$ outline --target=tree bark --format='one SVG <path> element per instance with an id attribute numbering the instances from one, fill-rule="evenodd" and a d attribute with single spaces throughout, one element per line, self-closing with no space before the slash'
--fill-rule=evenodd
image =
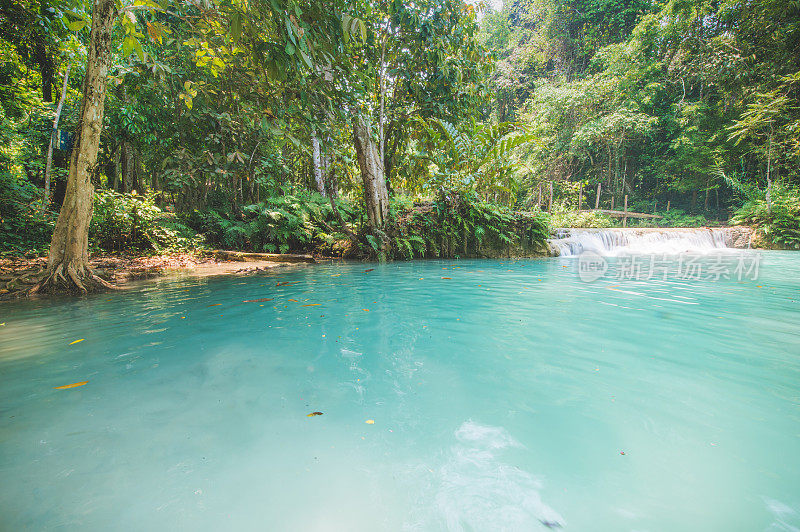
<path id="1" fill-rule="evenodd" d="M 359 114 L 355 119 L 354 128 L 354 142 L 362 178 L 368 223 L 372 230 L 382 232 L 385 226 L 388 212 L 388 195 L 382 163 L 377 146 L 372 137 L 370 124 L 363 114 Z"/>
<path id="2" fill-rule="evenodd" d="M 325 185 L 323 175 L 323 171 L 321 159 L 319 138 L 315 129 L 312 133 L 312 149 L 313 171 L 317 190 L 322 196 L 326 196 Z"/>
<path id="3" fill-rule="evenodd" d="M 93 274 L 88 262 L 88 232 L 92 214 L 93 188 L 91 178 L 96 165 L 103 120 L 107 72 L 109 67 L 113 25 L 117 14 L 117 0 L 94 0 L 92 15 L 92 26 L 83 89 L 83 95 L 80 117 L 70 163 L 66 192 L 52 238 L 45 278 L 30 292 L 59 293 L 89 292 L 113 286 Z"/>
<path id="4" fill-rule="evenodd" d="M 58 126 L 68 85 L 70 65 L 67 63 L 61 95 L 55 113 L 54 121 L 47 152 L 46 163 L 44 175 L 44 195 L 42 209 L 44 211 L 50 203 L 50 176 L 52 164 L 52 157 L 54 145 L 56 138 Z"/>

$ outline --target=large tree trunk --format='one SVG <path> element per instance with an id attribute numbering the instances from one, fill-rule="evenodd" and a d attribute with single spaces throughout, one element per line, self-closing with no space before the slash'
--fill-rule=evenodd
<path id="1" fill-rule="evenodd" d="M 117 14 L 116 0 L 94 0 L 92 15 L 92 26 L 83 89 L 83 96 L 80 118 L 70 162 L 66 193 L 52 238 L 45 279 L 33 288 L 32 292 L 56 293 L 61 292 L 85 292 L 112 286 L 93 274 L 88 263 L 88 232 L 92 214 L 93 187 L 91 181 L 97 158 L 103 119 L 107 72 L 109 67 L 113 25 Z"/>
<path id="2" fill-rule="evenodd" d="M 380 158 L 378 147 L 372 137 L 370 124 L 364 115 L 360 114 L 355 118 L 354 129 L 354 142 L 362 177 L 367 217 L 370 228 L 374 231 L 382 232 L 385 226 L 388 212 L 388 196 L 382 162 Z"/>
<path id="3" fill-rule="evenodd" d="M 44 175 L 44 194 L 42 210 L 46 209 L 50 202 L 50 176 L 52 164 L 52 159 L 53 149 L 56 138 L 58 126 L 68 85 L 70 65 L 67 63 L 61 95 L 55 113 L 54 121 L 47 152 L 46 163 Z"/>

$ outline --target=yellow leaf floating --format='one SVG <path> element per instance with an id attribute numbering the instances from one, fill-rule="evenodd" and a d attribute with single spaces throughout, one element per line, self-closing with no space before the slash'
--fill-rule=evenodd
<path id="1" fill-rule="evenodd" d="M 55 387 L 53 388 L 59 390 L 64 389 L 68 389 L 82 386 L 86 385 L 89 381 L 81 381 L 83 382 L 79 382 L 61 386 Z"/>
<path id="2" fill-rule="evenodd" d="M 221 303 L 217 303 L 217 304 L 208 305 L 208 307 L 211 307 L 223 305 Z"/>
<path id="3" fill-rule="evenodd" d="M 77 340 L 76 340 L 72 342 L 71 341 L 69 345 L 72 345 L 83 341 L 86 339 L 79 339 Z"/>
<path id="4" fill-rule="evenodd" d="M 370 419 L 369 419 L 364 422 L 367 424 L 371 424 L 371 425 L 375 423 L 374 420 Z"/>
<path id="5" fill-rule="evenodd" d="M 288 301 L 293 302 L 298 302 L 298 300 L 294 299 L 288 299 Z"/>
<path id="6" fill-rule="evenodd" d="M 306 304 L 300 306 L 306 307 L 317 306 L 322 305 L 319 303 L 316 303 L 312 304 Z"/>
<path id="7" fill-rule="evenodd" d="M 323 415 L 323 413 L 318 411 L 317 411 L 307 414 L 307 417 L 313 417 Z"/>

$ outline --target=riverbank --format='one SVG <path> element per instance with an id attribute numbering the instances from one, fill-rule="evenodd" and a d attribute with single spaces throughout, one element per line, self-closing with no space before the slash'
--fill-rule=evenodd
<path id="1" fill-rule="evenodd" d="M 89 262 L 97 275 L 114 285 L 123 286 L 128 282 L 153 278 L 176 273 L 181 273 L 201 277 L 220 275 L 242 274 L 284 267 L 303 262 L 314 262 L 314 258 L 308 257 L 304 260 L 287 261 L 285 257 L 281 260 L 260 256 L 266 254 L 255 254 L 231 252 L 203 252 L 186 252 L 144 256 L 113 254 L 99 254 L 92 257 Z M 42 277 L 47 261 L 47 257 L 26 258 L 20 257 L 0 258 L 0 298 L 8 298 L 13 293 L 33 287 Z"/>

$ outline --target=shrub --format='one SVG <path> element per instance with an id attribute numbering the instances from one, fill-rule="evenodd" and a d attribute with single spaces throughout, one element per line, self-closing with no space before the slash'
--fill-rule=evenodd
<path id="1" fill-rule="evenodd" d="M 191 229 L 178 221 L 169 213 L 165 213 L 156 205 L 152 194 L 144 195 L 124 194 L 111 191 L 99 191 L 95 193 L 93 215 L 90 227 L 90 242 L 93 247 L 106 251 L 117 251 L 130 250 L 162 252 L 168 250 L 197 248 L 202 242 Z"/>
<path id="2" fill-rule="evenodd" d="M 601 213 L 590 211 L 563 211 L 552 213 L 549 218 L 549 226 L 551 229 L 564 228 L 608 228 L 614 225 L 610 217 Z"/>
<path id="3" fill-rule="evenodd" d="M 307 251 L 313 248 L 332 246 L 336 240 L 345 237 L 328 199 L 315 192 L 301 192 L 268 198 L 261 203 L 244 206 L 239 217 L 230 212 L 196 210 L 186 216 L 187 223 L 196 230 L 204 234 L 209 244 L 221 248 L 260 252 L 285 253 L 292 251 Z M 336 200 L 339 213 L 347 223 L 352 223 L 355 215 L 346 201 Z"/>
<path id="4" fill-rule="evenodd" d="M 43 210 L 39 196 L 40 190 L 25 179 L 18 179 L 6 172 L 0 172 L 0 251 L 15 254 L 41 254 L 46 252 L 49 246 L 57 214 L 47 209 Z"/>
<path id="5" fill-rule="evenodd" d="M 702 215 L 694 215 L 688 214 L 684 211 L 676 208 L 669 211 L 659 212 L 662 218 L 653 220 L 658 227 L 700 227 L 708 225 L 708 221 L 706 217 Z"/>
<path id="6" fill-rule="evenodd" d="M 475 194 L 442 190 L 433 203 L 392 212 L 395 219 L 389 236 L 392 240 L 392 257 L 398 259 L 411 259 L 415 257 L 457 257 L 482 255 L 488 245 L 493 248 L 502 249 L 508 246 L 526 244 L 534 247 L 543 245 L 549 234 L 545 217 L 538 213 L 526 216 L 515 213 L 508 208 L 492 204 L 479 199 Z M 367 240 L 373 252 L 377 250 L 378 242 L 368 236 Z"/>
<path id="7" fill-rule="evenodd" d="M 772 201 L 769 207 L 765 197 L 756 197 L 749 200 L 739 209 L 735 213 L 731 220 L 734 225 L 751 225 L 768 243 L 777 247 L 792 249 L 800 249 L 800 192 L 797 188 L 775 183 L 771 193 Z"/>

